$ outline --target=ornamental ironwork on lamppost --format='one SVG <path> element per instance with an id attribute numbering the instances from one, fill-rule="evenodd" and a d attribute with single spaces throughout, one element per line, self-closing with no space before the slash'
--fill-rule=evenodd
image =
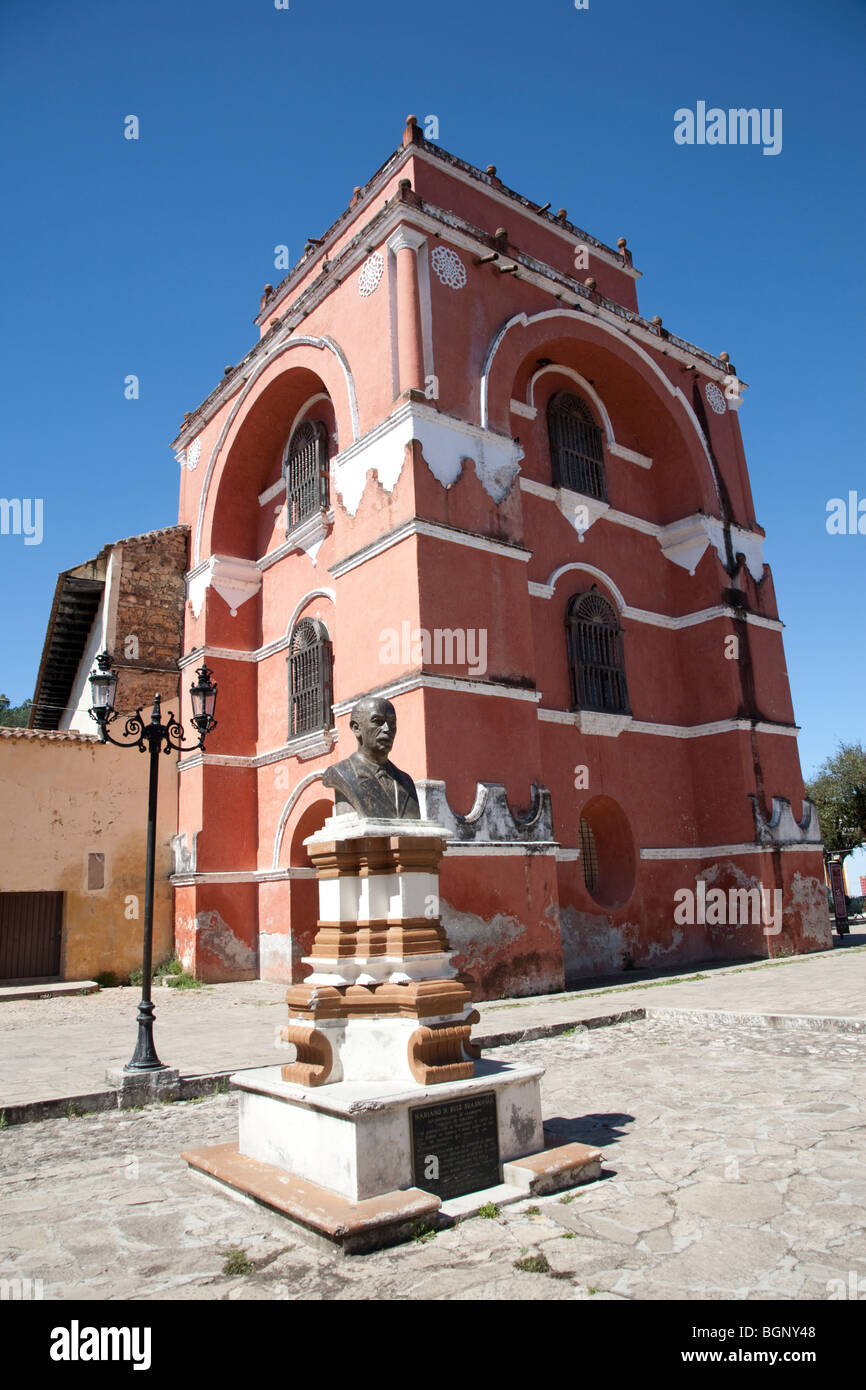
<path id="1" fill-rule="evenodd" d="M 109 724 L 121 717 L 113 707 L 118 674 L 111 669 L 111 658 L 106 651 L 96 658 L 96 667 L 89 678 L 92 696 L 91 716 L 97 721 L 100 742 L 109 742 L 119 747 L 133 747 L 150 754 L 149 775 L 143 951 L 142 960 L 142 996 L 137 1013 L 138 1033 L 134 1054 L 124 1071 L 131 1073 L 155 1073 L 166 1069 L 155 1052 L 153 1036 L 152 967 L 154 881 L 159 758 L 160 752 L 193 752 L 204 748 L 205 737 L 216 727 L 214 713 L 217 691 L 210 669 L 204 664 L 197 671 L 197 680 L 190 688 L 193 713 L 191 721 L 200 738 L 195 745 L 186 745 L 183 727 L 169 710 L 166 723 L 161 723 L 161 696 L 155 694 L 151 720 L 146 722 L 140 707 L 125 720 L 122 739 L 113 738 L 108 731 Z"/>

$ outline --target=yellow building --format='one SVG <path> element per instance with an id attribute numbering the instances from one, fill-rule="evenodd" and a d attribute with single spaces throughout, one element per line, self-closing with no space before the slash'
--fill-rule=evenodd
<path id="1" fill-rule="evenodd" d="M 91 716 L 88 678 L 97 653 L 108 650 L 119 675 L 115 703 L 122 717 L 140 706 L 148 719 L 156 691 L 163 697 L 163 720 L 170 709 L 178 713 L 178 669 L 187 559 L 187 529 L 177 525 L 108 545 L 95 558 L 59 575 L 37 679 L 29 729 L 0 727 L 0 982 L 89 979 L 110 972 L 122 980 L 141 964 L 144 894 L 148 758 L 134 750 L 100 744 Z M 154 911 L 154 963 L 172 953 L 171 844 L 177 824 L 177 757 L 161 757 Z M 123 717 L 111 726 L 114 737 L 122 736 Z"/>

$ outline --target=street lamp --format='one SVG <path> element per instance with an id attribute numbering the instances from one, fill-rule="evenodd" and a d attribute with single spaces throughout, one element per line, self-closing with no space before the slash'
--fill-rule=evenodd
<path id="1" fill-rule="evenodd" d="M 123 1072 L 153 1074 L 167 1069 L 156 1054 L 153 1038 L 152 965 L 154 879 L 159 753 L 203 750 L 206 735 L 216 726 L 214 713 L 217 691 L 210 669 L 205 665 L 197 670 L 197 681 L 190 688 L 193 712 L 192 722 L 200 738 L 195 745 L 186 745 L 183 728 L 170 711 L 165 725 L 161 721 L 161 697 L 156 693 L 150 722 L 145 721 L 140 707 L 126 719 L 122 739 L 114 739 L 108 731 L 108 726 L 120 716 L 113 706 L 118 674 L 111 669 L 111 658 L 106 651 L 96 658 L 96 666 L 89 678 L 92 695 L 91 716 L 97 721 L 100 741 L 109 742 L 119 747 L 134 747 L 150 753 L 142 975 L 142 996 L 137 1013 L 138 1035 L 134 1055 Z"/>

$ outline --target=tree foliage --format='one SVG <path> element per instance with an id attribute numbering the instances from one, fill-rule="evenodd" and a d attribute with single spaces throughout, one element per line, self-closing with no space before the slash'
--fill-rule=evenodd
<path id="1" fill-rule="evenodd" d="M 822 763 L 812 781 L 806 784 L 806 794 L 816 805 L 825 850 L 829 853 L 847 855 L 866 842 L 866 749 L 860 744 L 840 744 L 837 752 Z"/>
<path id="2" fill-rule="evenodd" d="M 12 706 L 6 694 L 0 694 L 0 726 L 15 727 L 24 727 L 28 726 L 32 701 L 27 699 L 17 706 Z"/>

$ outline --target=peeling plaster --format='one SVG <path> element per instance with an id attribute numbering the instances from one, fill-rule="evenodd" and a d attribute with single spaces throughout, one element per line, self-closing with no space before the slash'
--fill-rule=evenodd
<path id="1" fill-rule="evenodd" d="M 217 910 L 197 913 L 194 925 L 197 953 L 204 948 L 213 954 L 226 968 L 248 971 L 257 969 L 257 952 L 237 938 L 231 928 L 221 917 Z"/>
<path id="2" fill-rule="evenodd" d="M 560 922 L 564 972 L 567 985 L 570 979 L 593 974 L 613 974 L 621 971 L 623 955 L 630 943 L 622 928 L 602 914 L 582 912 L 572 906 L 560 907 Z"/>
<path id="3" fill-rule="evenodd" d="M 447 933 L 452 950 L 463 959 L 459 963 L 489 995 L 495 990 L 501 998 L 507 995 L 519 996 L 549 993 L 561 988 L 561 978 L 551 968 L 550 958 L 536 949 L 521 953 L 519 949 L 529 934 L 529 927 L 515 918 L 498 913 L 489 919 L 454 909 L 445 899 L 439 899 L 441 922 Z M 545 923 L 550 939 L 550 954 L 559 956 L 557 932 Z"/>
<path id="4" fill-rule="evenodd" d="M 828 914 L 828 907 L 825 887 L 817 878 L 804 876 L 797 870 L 791 879 L 790 891 L 792 908 L 799 914 L 802 937 L 820 948 L 832 948 L 832 929 Z"/>
<path id="5" fill-rule="evenodd" d="M 264 979 L 274 979 L 290 982 L 292 977 L 293 958 L 292 935 L 287 932 L 259 932 L 259 955 L 260 977 Z"/>
<path id="6" fill-rule="evenodd" d="M 418 440 L 426 466 L 444 489 L 451 486 L 460 478 L 465 458 L 472 460 L 478 478 L 488 495 L 498 504 L 507 496 L 519 471 L 524 449 L 514 440 L 442 414 L 417 402 L 410 402 L 356 443 L 351 445 L 332 461 L 333 481 L 345 508 L 352 516 L 357 512 L 371 472 L 375 470 L 380 486 L 393 493 L 405 463 L 407 445 Z"/>

